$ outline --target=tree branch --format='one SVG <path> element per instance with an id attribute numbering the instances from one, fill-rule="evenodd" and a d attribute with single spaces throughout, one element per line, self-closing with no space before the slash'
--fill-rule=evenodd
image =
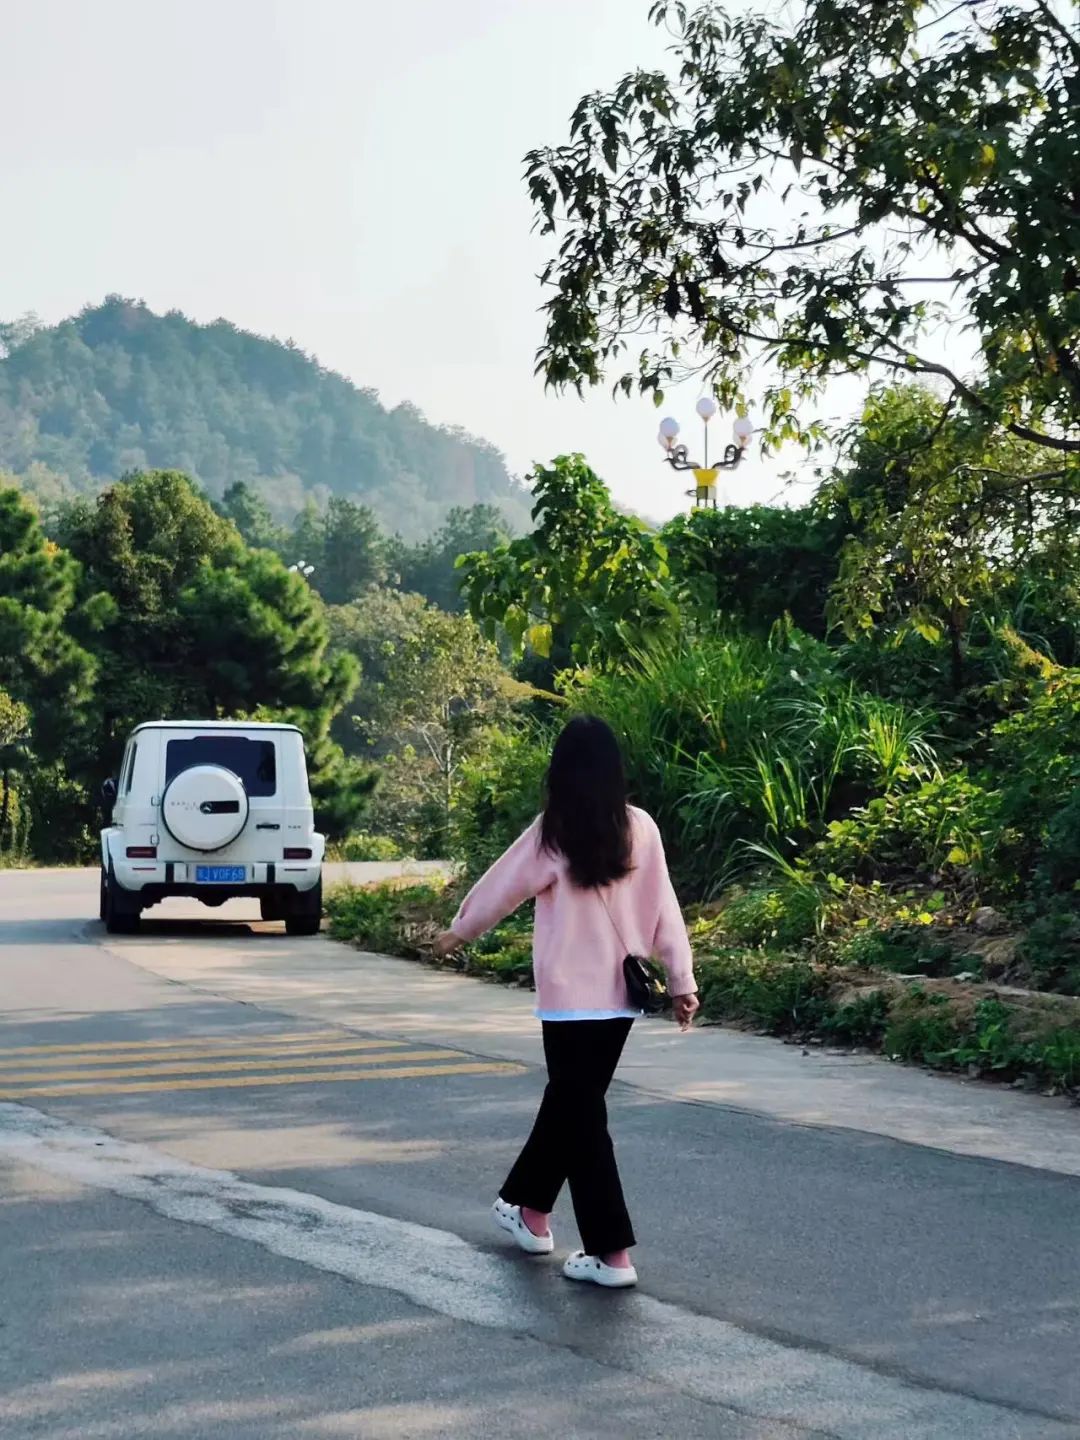
<path id="1" fill-rule="evenodd" d="M 1064 40 L 1076 60 L 1080 63 L 1080 39 L 1072 33 L 1060 18 L 1054 12 L 1050 0 L 1034 0 L 1035 6 L 1051 29 L 1055 30 Z"/>
<path id="2" fill-rule="evenodd" d="M 1026 474 L 1014 474 L 990 466 L 963 464 L 955 468 L 953 473 L 958 475 L 966 473 L 992 476 L 1024 486 L 1028 486 L 1073 476 L 1080 482 L 1080 469 L 1069 468 Z"/>

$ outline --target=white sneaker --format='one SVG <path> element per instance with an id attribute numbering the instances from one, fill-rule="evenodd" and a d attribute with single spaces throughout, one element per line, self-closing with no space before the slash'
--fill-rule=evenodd
<path id="1" fill-rule="evenodd" d="M 625 1267 L 611 1267 L 598 1258 L 579 1251 L 572 1254 L 564 1264 L 563 1273 L 567 1279 L 591 1283 L 607 1288 L 629 1288 L 635 1286 L 638 1281 L 637 1273 L 633 1266 Z"/>
<path id="2" fill-rule="evenodd" d="M 550 1232 L 545 1236 L 540 1236 L 531 1231 L 522 1218 L 520 1206 L 510 1205 L 499 1197 L 492 1207 L 492 1214 L 497 1224 L 511 1235 L 517 1244 L 524 1252 L 534 1255 L 550 1255 L 554 1249 L 554 1238 Z"/>

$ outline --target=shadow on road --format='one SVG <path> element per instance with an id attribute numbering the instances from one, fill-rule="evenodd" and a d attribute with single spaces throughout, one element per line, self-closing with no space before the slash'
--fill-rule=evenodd
<path id="1" fill-rule="evenodd" d="M 262 941 L 285 937 L 284 927 L 278 924 L 211 917 L 207 919 L 171 918 L 150 913 L 143 916 L 137 935 L 140 940 L 152 940 L 156 938 L 174 939 L 209 940 L 232 939 L 257 935 Z M 91 929 L 99 936 L 104 936 L 104 927 L 96 923 Z"/>

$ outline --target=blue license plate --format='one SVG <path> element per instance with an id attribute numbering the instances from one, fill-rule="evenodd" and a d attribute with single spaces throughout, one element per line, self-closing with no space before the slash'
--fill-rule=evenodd
<path id="1" fill-rule="evenodd" d="M 247 878 L 245 866 L 197 866 L 195 873 L 196 883 L 244 883 Z"/>

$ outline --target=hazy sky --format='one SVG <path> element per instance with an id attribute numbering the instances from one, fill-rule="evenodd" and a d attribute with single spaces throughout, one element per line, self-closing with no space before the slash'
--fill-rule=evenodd
<path id="1" fill-rule="evenodd" d="M 242 327 L 294 341 L 391 404 L 408 397 L 436 421 L 461 425 L 496 442 L 517 472 L 565 450 L 583 450 L 622 501 L 659 518 L 683 506 L 681 481 L 663 465 L 655 439 L 658 416 L 649 402 L 547 398 L 531 370 L 541 327 L 536 273 L 543 255 L 521 179 L 521 157 L 532 146 L 565 138 L 569 112 L 582 93 L 609 85 L 631 66 L 660 59 L 663 38 L 648 24 L 646 0 L 69 0 L 0 0 L 4 79 L 0 95 L 0 320 L 32 310 L 51 323 L 114 291 L 206 321 L 223 315 Z M 773 497 L 785 465 L 750 459 L 729 491 L 736 501 Z M 668 407 L 691 420 L 695 390 Z"/>

